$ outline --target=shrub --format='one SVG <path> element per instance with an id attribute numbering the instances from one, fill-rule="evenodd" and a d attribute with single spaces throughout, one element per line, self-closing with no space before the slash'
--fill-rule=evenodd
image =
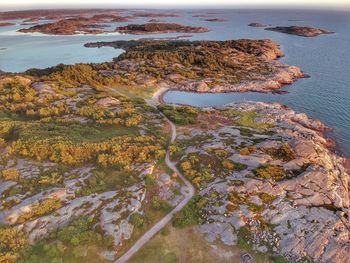
<path id="1" fill-rule="evenodd" d="M 222 161 L 222 165 L 225 169 L 232 170 L 236 167 L 235 166 L 233 162 L 234 161 L 228 160 L 230 159 L 226 159 Z"/>
<path id="2" fill-rule="evenodd" d="M 266 166 L 262 166 L 256 169 L 255 172 L 256 176 L 260 178 L 269 179 L 273 179 L 277 181 L 279 181 L 283 179 L 287 176 L 287 171 L 282 167 L 280 166 L 268 165 Z"/>
<path id="3" fill-rule="evenodd" d="M 0 177 L 1 177 L 6 180 L 10 180 L 15 181 L 20 177 L 20 172 L 15 169 L 7 169 L 0 172 Z"/>
<path id="4" fill-rule="evenodd" d="M 269 148 L 263 149 L 264 152 L 268 154 L 274 159 L 279 159 L 286 162 L 290 161 L 294 159 L 295 159 L 295 154 L 292 148 L 287 143 L 283 143 L 280 148 L 277 149 L 273 148 Z"/>
<path id="5" fill-rule="evenodd" d="M 160 198 L 155 196 L 154 198 L 153 196 L 152 203 L 151 202 L 152 206 L 153 209 L 165 212 L 169 212 L 171 210 L 171 206 L 164 200 L 160 199 Z"/>
<path id="6" fill-rule="evenodd" d="M 32 207 L 31 210 L 20 215 L 17 220 L 17 223 L 23 223 L 27 221 L 50 213 L 62 207 L 62 205 L 61 201 L 57 198 L 51 198 L 42 201 Z"/>
<path id="7" fill-rule="evenodd" d="M 256 146 L 250 146 L 248 147 L 247 147 L 240 149 L 239 153 L 242 155 L 249 155 L 253 153 L 257 150 Z"/>

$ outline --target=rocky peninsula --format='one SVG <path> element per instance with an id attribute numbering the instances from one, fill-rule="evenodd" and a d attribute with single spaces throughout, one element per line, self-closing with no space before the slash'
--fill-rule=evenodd
<path id="1" fill-rule="evenodd" d="M 219 108 L 206 108 L 198 111 L 195 119 L 181 127 L 173 158 L 177 158 L 179 167 L 198 189 L 197 207 L 199 207 L 198 228 L 206 237 L 207 241 L 213 243 L 218 240 L 229 246 L 249 247 L 255 252 L 282 256 L 289 262 L 347 262 L 350 246 L 349 239 L 350 233 L 349 214 L 349 171 L 344 166 L 347 159 L 337 156 L 329 147 L 329 143 L 323 134 L 326 128 L 320 121 L 311 119 L 304 114 L 297 113 L 283 105 L 254 102 L 235 103 Z"/>
<path id="2" fill-rule="evenodd" d="M 110 76 L 114 75 L 123 78 L 134 73 L 138 77 L 132 82 L 136 85 L 144 85 L 148 83 L 155 85 L 166 86 L 172 89 L 197 92 L 245 92 L 249 91 L 268 92 L 276 90 L 305 76 L 300 68 L 280 63 L 277 59 L 284 55 L 277 44 L 270 40 L 244 40 L 218 41 L 167 41 L 157 40 L 123 41 L 88 43 L 86 47 L 96 47 L 109 46 L 124 49 L 125 53 L 115 59 L 114 70 L 104 70 L 103 74 Z"/>
<path id="3" fill-rule="evenodd" d="M 278 27 L 273 27 L 265 28 L 265 30 L 273 31 L 282 33 L 291 34 L 299 36 L 308 37 L 315 37 L 324 34 L 332 34 L 335 32 L 328 31 L 328 30 L 310 27 L 296 26 L 286 26 L 288 27 L 276 26 Z"/>

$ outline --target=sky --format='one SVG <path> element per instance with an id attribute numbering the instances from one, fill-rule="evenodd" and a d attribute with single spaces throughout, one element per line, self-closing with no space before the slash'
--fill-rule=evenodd
<path id="1" fill-rule="evenodd" d="M 274 6 L 283 7 L 287 6 L 298 7 L 311 7 L 334 8 L 350 8 L 350 0 L 0 0 L 0 8 L 14 7 L 17 9 L 32 7 L 64 7 L 68 6 L 81 7 L 86 6 L 101 7 L 105 7 L 109 6 L 113 7 L 131 7 L 135 6 L 144 7 L 164 7 L 168 6 L 191 7 L 216 7 L 225 6 L 256 7 L 267 7 Z"/>

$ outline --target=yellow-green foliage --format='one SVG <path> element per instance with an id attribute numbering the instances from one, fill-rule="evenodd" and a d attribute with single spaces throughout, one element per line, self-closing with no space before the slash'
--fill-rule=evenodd
<path id="1" fill-rule="evenodd" d="M 293 150 L 288 143 L 284 143 L 278 149 L 272 148 L 267 148 L 263 149 L 264 152 L 268 154 L 273 158 L 275 159 L 279 159 L 287 162 L 292 160 L 295 159 L 295 154 Z"/>
<path id="2" fill-rule="evenodd" d="M 4 147 L 6 144 L 5 139 L 1 138 L 0 139 L 0 147 Z"/>
<path id="3" fill-rule="evenodd" d="M 23 232 L 18 230 L 14 227 L 0 227 L 0 262 L 3 263 L 10 263 L 17 262 L 17 261 L 20 256 L 21 251 L 27 246 L 27 239 L 24 233 Z"/>
<path id="4" fill-rule="evenodd" d="M 55 198 L 49 198 L 51 199 L 46 199 L 31 207 L 30 211 L 24 213 L 19 216 L 17 220 L 17 223 L 23 223 L 27 221 L 50 213 L 62 207 L 62 203 L 59 199 Z"/>
<path id="5" fill-rule="evenodd" d="M 78 64 L 74 65 L 68 65 L 63 67 L 62 70 L 55 71 L 46 78 L 51 81 L 55 81 L 59 85 L 67 88 L 81 86 L 79 85 L 87 84 L 99 88 L 104 86 L 113 84 L 112 79 L 105 77 L 100 74 L 95 70 L 94 70 L 92 66 L 87 64 Z"/>
<path id="6" fill-rule="evenodd" d="M 0 172 L 0 177 L 6 180 L 10 180 L 15 181 L 20 177 L 20 172 L 15 169 L 6 169 L 1 171 Z"/>
<path id="7" fill-rule="evenodd" d="M 20 113 L 31 118 L 55 116 L 59 116 L 70 112 L 68 108 L 64 103 L 60 102 L 53 104 L 51 104 L 55 101 L 60 99 L 60 96 L 57 94 L 51 94 L 44 97 L 46 98 L 39 98 L 37 95 L 35 90 L 31 87 L 29 83 L 21 82 L 14 78 L 4 82 L 0 82 L 0 110 L 4 110 L 17 113 Z"/>
<path id="8" fill-rule="evenodd" d="M 110 165 L 125 166 L 129 166 L 134 163 L 147 162 L 158 159 L 164 155 L 164 151 L 161 146 L 156 141 L 154 137 L 148 136 L 120 136 L 98 143 L 85 143 L 75 144 L 69 141 L 55 142 L 52 143 L 49 139 L 34 141 L 30 141 L 18 140 L 14 142 L 10 148 L 10 153 L 34 158 L 38 160 L 49 160 L 70 165 L 95 162 L 105 167 Z"/>
<path id="9" fill-rule="evenodd" d="M 242 155 L 249 155 L 253 153 L 257 150 L 256 146 L 248 146 L 250 147 L 246 147 L 239 150 L 239 153 Z"/>
<path id="10" fill-rule="evenodd" d="M 279 181 L 285 178 L 288 174 L 288 173 L 283 167 L 279 166 L 272 165 L 268 165 L 266 166 L 262 166 L 256 169 L 255 173 L 258 177 L 266 179 L 273 179 L 277 181 Z"/>

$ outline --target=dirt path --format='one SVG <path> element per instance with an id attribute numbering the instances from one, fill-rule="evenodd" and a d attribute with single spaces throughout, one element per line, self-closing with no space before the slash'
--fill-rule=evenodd
<path id="1" fill-rule="evenodd" d="M 177 213 L 183 209 L 193 196 L 195 192 L 195 190 L 191 183 L 179 172 L 175 165 L 170 159 L 170 153 L 169 148 L 166 153 L 165 161 L 167 166 L 181 178 L 187 187 L 187 190 L 185 194 L 185 198 L 169 213 L 157 223 L 142 236 L 138 239 L 136 243 L 123 255 L 119 259 L 114 262 L 116 263 L 122 263 L 126 262 L 141 248 L 154 236 L 170 222 L 175 215 Z M 170 142 L 173 143 L 175 140 L 177 135 L 176 132 L 176 127 L 166 116 L 162 114 L 167 121 L 171 127 L 172 135 L 171 133 L 171 138 Z"/>

